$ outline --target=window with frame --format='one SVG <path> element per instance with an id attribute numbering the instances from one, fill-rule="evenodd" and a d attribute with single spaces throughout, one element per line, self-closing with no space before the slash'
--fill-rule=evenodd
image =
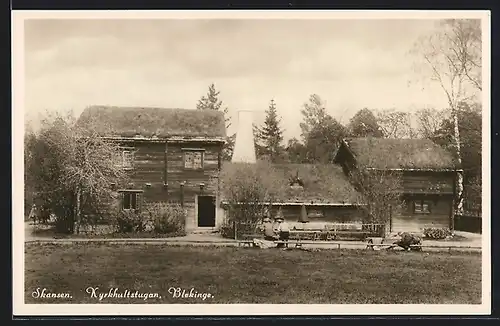
<path id="1" fill-rule="evenodd" d="M 416 214 L 430 214 L 431 212 L 431 201 L 425 200 L 415 200 L 413 203 L 413 213 Z"/>
<path id="2" fill-rule="evenodd" d="M 196 170 L 203 169 L 203 166 L 204 152 L 200 150 L 185 150 L 184 153 L 184 168 L 187 169 L 192 170 Z"/>
<path id="3" fill-rule="evenodd" d="M 125 210 L 139 210 L 141 205 L 140 206 L 141 198 L 141 192 L 137 191 L 123 191 L 121 192 L 122 196 L 122 209 Z"/>
<path id="4" fill-rule="evenodd" d="M 123 150 L 122 153 L 122 164 L 124 168 L 132 168 L 133 166 L 133 152 L 130 150 Z"/>
<path id="5" fill-rule="evenodd" d="M 128 149 L 123 149 L 116 153 L 115 158 L 116 165 L 124 169 L 132 169 L 133 167 L 134 157 L 134 153 L 133 149 L 130 149 L 126 148 Z"/>

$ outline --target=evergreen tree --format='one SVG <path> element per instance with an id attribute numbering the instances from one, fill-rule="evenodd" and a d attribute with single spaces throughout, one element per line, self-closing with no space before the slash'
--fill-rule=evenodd
<path id="1" fill-rule="evenodd" d="M 209 87 L 208 91 L 206 96 L 202 96 L 195 107 L 199 110 L 210 110 L 221 111 L 223 103 L 219 98 L 220 91 L 217 91 L 213 82 Z M 231 125 L 227 106 L 223 110 L 225 118 L 226 124 L 226 130 Z"/>
<path id="2" fill-rule="evenodd" d="M 283 157 L 284 149 L 282 144 L 283 140 L 283 132 L 280 127 L 281 119 L 277 113 L 275 100 L 271 100 L 268 108 L 266 111 L 266 116 L 263 127 L 256 128 L 257 144 L 263 148 L 261 150 L 263 155 L 268 156 L 272 162 L 277 162 Z"/>
<path id="3" fill-rule="evenodd" d="M 211 110 L 220 111 L 223 106 L 223 102 L 219 98 L 220 91 L 217 91 L 213 82 L 209 87 L 208 91 L 206 96 L 202 96 L 195 107 L 199 110 Z M 223 154 L 223 160 L 227 161 L 231 160 L 232 155 L 234 147 L 235 135 L 231 135 L 226 137 L 226 143 L 223 149 L 222 156 Z M 225 117 L 226 131 L 231 126 L 230 117 L 228 111 L 228 107 L 224 107 L 223 112 Z"/>

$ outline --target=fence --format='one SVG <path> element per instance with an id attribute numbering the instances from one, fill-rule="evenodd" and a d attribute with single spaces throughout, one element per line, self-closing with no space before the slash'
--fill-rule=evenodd
<path id="1" fill-rule="evenodd" d="M 462 215 L 455 215 L 454 220 L 454 224 L 455 230 L 476 233 L 482 234 L 482 218 L 480 215 L 464 214 Z"/>

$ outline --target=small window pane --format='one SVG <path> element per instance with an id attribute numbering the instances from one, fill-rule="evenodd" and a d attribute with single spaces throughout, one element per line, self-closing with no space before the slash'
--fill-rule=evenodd
<path id="1" fill-rule="evenodd" d="M 427 201 L 415 201 L 414 204 L 414 213 L 416 213 L 425 214 L 430 213 L 430 203 Z"/>
<path id="2" fill-rule="evenodd" d="M 123 167 L 128 168 L 132 167 L 132 153 L 129 151 L 123 151 Z"/>
<path id="3" fill-rule="evenodd" d="M 203 154 L 202 152 L 190 151 L 186 151 L 184 154 L 184 167 L 187 169 L 201 169 L 203 166 Z"/>
<path id="4" fill-rule="evenodd" d="M 130 209 L 130 202 L 131 204 L 130 198 L 130 194 L 128 193 L 124 193 L 123 196 L 123 208 L 126 209 Z"/>
<path id="5" fill-rule="evenodd" d="M 131 209 L 137 209 L 137 195 L 136 193 L 132 193 L 130 194 L 131 202 Z"/>

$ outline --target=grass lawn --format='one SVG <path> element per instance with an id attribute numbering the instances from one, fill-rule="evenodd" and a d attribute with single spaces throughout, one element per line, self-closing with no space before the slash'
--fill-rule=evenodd
<path id="1" fill-rule="evenodd" d="M 419 303 L 440 304 L 481 304 L 481 255 L 477 253 L 434 253 L 370 251 L 362 250 L 326 250 L 310 252 L 298 250 L 285 251 L 274 249 L 265 250 L 242 248 L 170 246 L 160 245 L 102 245 L 88 244 L 54 245 L 26 244 L 25 255 L 25 303 L 235 303 L 360 304 L 415 304 Z M 99 288 L 96 293 L 108 293 L 110 288 L 118 288 L 117 293 L 122 293 L 126 290 L 142 293 L 159 293 L 158 298 L 105 298 L 100 301 L 86 292 L 87 287 Z M 180 287 L 188 292 L 192 288 L 199 293 L 210 293 L 213 298 L 173 298 L 169 291 L 171 287 Z M 32 293 L 38 288 L 53 293 L 69 293 L 72 298 L 33 298 Z"/>

